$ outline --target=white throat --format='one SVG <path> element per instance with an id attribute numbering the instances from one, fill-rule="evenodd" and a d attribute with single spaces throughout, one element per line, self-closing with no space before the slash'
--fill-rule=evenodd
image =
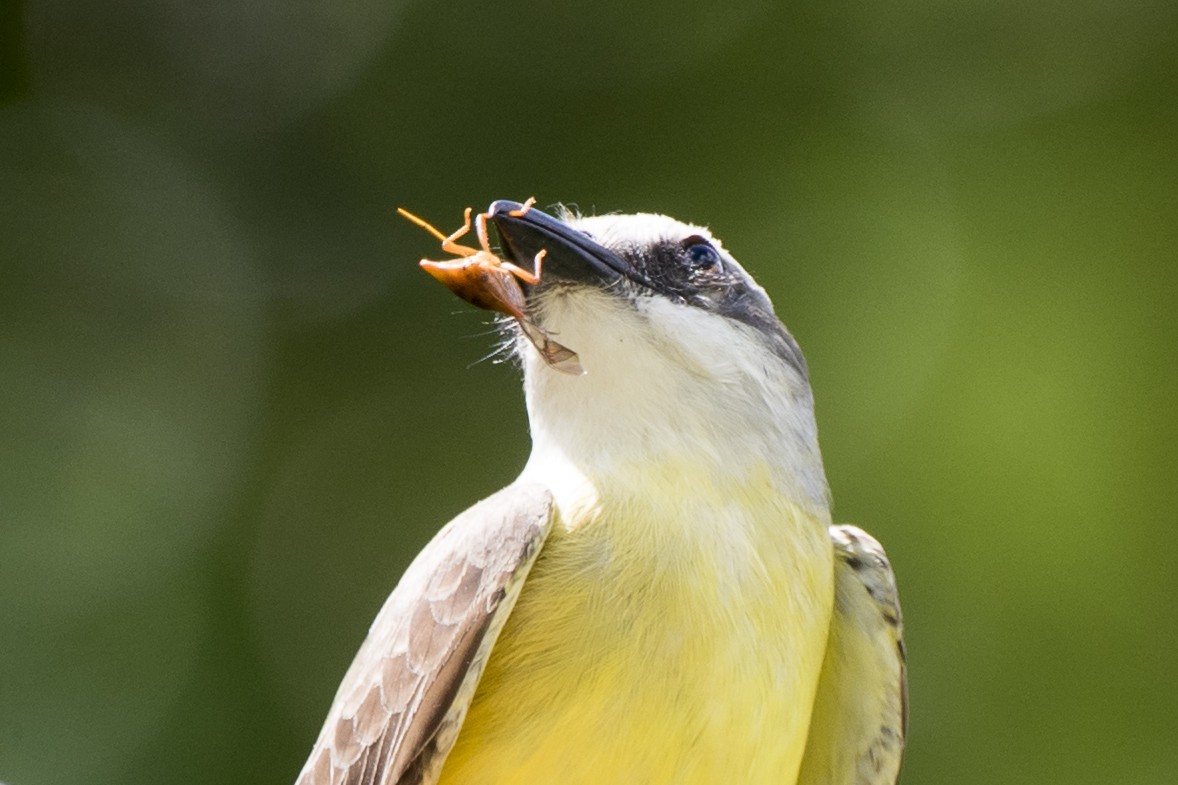
<path id="1" fill-rule="evenodd" d="M 522 477 L 547 483 L 559 496 L 563 486 L 587 483 L 596 488 L 641 488 L 666 481 L 665 473 L 682 479 L 682 491 L 689 493 L 694 480 L 717 486 L 746 482 L 754 473 L 764 474 L 775 489 L 803 508 L 828 518 L 828 492 L 818 447 L 809 383 L 770 352 L 749 328 L 703 310 L 653 295 L 631 301 L 610 293 L 581 287 L 549 291 L 537 310 L 539 323 L 563 344 L 578 352 L 587 374 L 573 377 L 550 369 L 526 341 L 519 342 L 534 449 Z"/>

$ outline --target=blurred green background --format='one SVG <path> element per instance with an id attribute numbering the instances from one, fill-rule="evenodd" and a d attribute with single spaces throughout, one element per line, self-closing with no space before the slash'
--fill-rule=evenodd
<path id="1" fill-rule="evenodd" d="M 674 5 L 509 3 L 31 0 L 0 4 L 0 782 L 11 784 L 289 783 L 302 765 L 338 681 L 376 611 L 409 559 L 447 518 L 513 478 L 529 447 L 516 370 L 480 360 L 494 344 L 486 316 L 459 302 L 415 267 L 438 244 L 393 214 L 400 204 L 449 229 L 465 207 L 505 198 L 574 203 L 586 211 L 657 211 L 709 225 L 768 289 L 809 356 L 837 518 L 861 523 L 887 544 L 900 577 L 910 650 L 912 723 L 904 783 L 1172 783 L 1178 764 L 1178 514 L 1178 6 L 1169 0 L 953 3 L 690 2 Z"/>

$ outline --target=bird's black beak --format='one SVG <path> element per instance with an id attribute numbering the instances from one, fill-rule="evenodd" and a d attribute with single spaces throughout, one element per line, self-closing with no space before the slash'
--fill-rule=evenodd
<path id="1" fill-rule="evenodd" d="M 537 209 L 509 200 L 499 200 L 492 203 L 487 214 L 496 226 L 505 252 L 515 264 L 531 271 L 537 253 L 545 251 L 542 263 L 541 283 L 565 281 L 607 287 L 626 279 L 647 283 L 625 260 L 584 233 Z"/>

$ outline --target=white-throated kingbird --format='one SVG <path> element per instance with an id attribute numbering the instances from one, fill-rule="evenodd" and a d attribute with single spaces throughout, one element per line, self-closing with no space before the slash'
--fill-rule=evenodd
<path id="1" fill-rule="evenodd" d="M 557 218 L 501 200 L 487 212 L 511 261 L 523 267 L 545 251 L 541 280 L 527 286 L 527 320 L 577 352 L 585 375 L 560 373 L 543 360 L 531 342 L 516 338 L 534 447 L 518 480 L 449 522 L 413 562 L 382 609 L 341 685 L 299 783 L 474 785 L 890 785 L 896 781 L 904 744 L 906 703 L 900 612 L 892 571 L 878 542 L 852 526 L 832 526 L 806 363 L 764 292 L 708 231 L 654 214 Z"/>

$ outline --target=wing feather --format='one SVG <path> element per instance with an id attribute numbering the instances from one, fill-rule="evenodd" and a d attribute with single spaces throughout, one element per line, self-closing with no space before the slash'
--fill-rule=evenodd
<path id="1" fill-rule="evenodd" d="M 894 785 L 898 780 L 904 748 L 907 722 L 907 688 L 901 612 L 893 570 L 880 543 L 855 526 L 841 525 L 829 529 L 835 552 L 835 606 L 827 648 L 798 785 Z"/>
<path id="2" fill-rule="evenodd" d="M 320 735 L 297 781 L 298 785 L 424 785 L 434 782 L 456 737 L 490 651 L 552 524 L 552 498 L 541 486 L 512 485 L 476 505 L 447 524 L 412 563 L 378 615 L 339 689 Z"/>

